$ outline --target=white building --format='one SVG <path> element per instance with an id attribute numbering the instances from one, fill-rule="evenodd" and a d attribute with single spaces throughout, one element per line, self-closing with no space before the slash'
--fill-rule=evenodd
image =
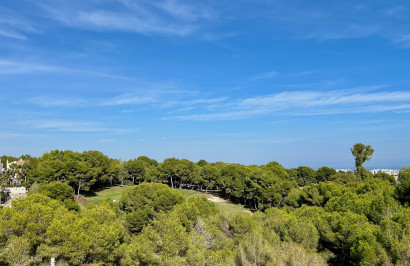
<path id="1" fill-rule="evenodd" d="M 18 161 L 14 161 L 9 163 L 7 159 L 6 166 L 6 170 L 11 169 L 9 168 L 13 165 L 17 165 L 21 166 L 25 164 L 26 161 L 25 161 L 20 158 Z"/>
<path id="2" fill-rule="evenodd" d="M 27 162 L 20 158 L 18 161 L 8 162 L 8 159 L 6 162 L 6 166 L 4 170 L 4 172 L 11 169 L 14 166 L 16 166 L 16 171 L 14 171 L 14 176 L 12 176 L 9 182 L 10 185 L 21 185 L 22 183 L 22 181 L 20 179 L 22 172 L 22 170 L 17 168 L 17 166 L 22 166 Z"/>
<path id="3" fill-rule="evenodd" d="M 354 170 L 348 169 L 335 169 L 337 173 L 338 172 L 347 172 L 345 173 L 350 172 L 351 172 Z"/>
<path id="4" fill-rule="evenodd" d="M 381 173 L 385 173 L 393 176 L 397 179 L 397 178 L 399 174 L 400 170 L 394 169 L 373 169 L 369 171 L 373 174 Z"/>

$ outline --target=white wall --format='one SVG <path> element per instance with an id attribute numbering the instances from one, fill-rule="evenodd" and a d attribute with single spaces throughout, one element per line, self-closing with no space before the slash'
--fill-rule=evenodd
<path id="1" fill-rule="evenodd" d="M 25 187 L 7 187 L 7 189 L 9 189 L 11 194 L 23 194 L 27 192 Z"/>

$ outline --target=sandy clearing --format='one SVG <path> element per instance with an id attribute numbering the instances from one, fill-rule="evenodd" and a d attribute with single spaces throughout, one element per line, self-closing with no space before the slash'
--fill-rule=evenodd
<path id="1" fill-rule="evenodd" d="M 210 195 L 209 194 L 209 198 L 207 195 L 207 199 L 213 202 L 218 202 L 216 203 L 221 202 L 227 202 L 229 201 L 222 198 L 216 196 Z"/>

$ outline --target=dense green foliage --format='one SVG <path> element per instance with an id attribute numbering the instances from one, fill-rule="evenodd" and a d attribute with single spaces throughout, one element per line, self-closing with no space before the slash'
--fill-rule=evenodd
<path id="1" fill-rule="evenodd" d="M 374 149 L 369 145 L 367 145 L 367 146 L 361 143 L 356 143 L 351 149 L 351 151 L 353 155 L 355 158 L 355 166 L 357 167 L 361 167 L 365 161 L 370 160 L 374 152 Z"/>
<path id="2" fill-rule="evenodd" d="M 368 174 L 366 170 L 362 165 L 367 161 L 371 159 L 373 154 L 374 150 L 370 145 L 365 145 L 361 143 L 356 143 L 351 149 L 351 151 L 355 159 L 356 175 L 359 180 L 364 180 L 366 179 Z"/>
<path id="3" fill-rule="evenodd" d="M 79 210 L 79 208 L 78 204 L 74 201 L 74 197 L 72 188 L 67 184 L 56 181 L 57 182 L 45 183 L 41 184 L 38 188 L 38 192 L 52 199 L 55 199 L 60 201 L 63 202 L 67 209 L 72 210 Z"/>
<path id="4" fill-rule="evenodd" d="M 166 212 L 172 209 L 174 206 L 183 202 L 184 198 L 182 194 L 174 190 L 163 184 L 155 184 L 143 183 L 138 186 L 136 186 L 125 191 L 119 202 L 120 208 L 126 214 L 127 225 L 131 232 L 137 232 L 141 231 L 143 227 L 152 221 L 156 213 L 162 212 Z"/>
<path id="5" fill-rule="evenodd" d="M 405 204 L 409 205 L 410 203 L 410 167 L 406 168 L 404 168 L 400 171 L 398 180 L 399 182 L 398 186 L 397 187 L 397 194 L 400 201 Z"/>
<path id="6" fill-rule="evenodd" d="M 141 157 L 125 162 L 109 158 L 98 152 L 77 153 L 69 151 L 53 151 L 38 158 L 31 158 L 27 166 L 27 183 L 32 186 L 28 198 L 13 200 L 13 208 L 0 209 L 0 264 L 23 265 L 46 263 L 53 256 L 60 263 L 67 263 L 71 265 L 99 264 L 142 265 L 382 265 L 406 265 L 410 260 L 410 211 L 409 206 L 410 168 L 402 168 L 397 184 L 393 177 L 385 174 L 372 175 L 366 171 L 365 176 L 352 173 L 341 173 L 324 166 L 317 170 L 304 166 L 287 170 L 275 161 L 261 166 L 247 166 L 235 164 L 199 162 L 194 163 L 184 159 L 169 158 L 160 163 L 146 157 Z M 221 196 L 247 205 L 255 210 L 254 215 L 242 214 L 232 216 L 218 210 L 213 203 L 202 197 L 194 197 L 186 201 L 180 192 L 169 187 L 219 191 Z M 80 191 L 97 189 L 116 184 L 137 184 L 123 193 L 119 201 L 106 200 L 97 205 L 90 204 L 83 210 L 79 210 L 72 197 Z"/>
<path id="7" fill-rule="evenodd" d="M 263 166 L 246 166 L 235 164 L 226 164 L 221 162 L 209 163 L 203 160 L 197 164 L 185 159 L 168 158 L 161 163 L 144 156 L 124 162 L 117 160 L 111 159 L 97 151 L 89 151 L 81 153 L 55 150 L 38 158 L 31 158 L 27 164 L 27 184 L 40 183 L 46 183 L 57 181 L 65 183 L 71 186 L 77 195 L 82 191 L 87 191 L 117 184 L 137 184 L 143 182 L 153 182 L 168 183 L 171 187 L 186 188 L 192 188 L 204 190 L 220 190 L 224 196 L 238 202 L 249 205 L 255 210 L 278 206 L 291 189 L 298 186 L 317 182 L 328 177 L 326 172 L 320 171 L 318 176 L 313 169 L 306 167 L 298 167 L 296 177 L 291 176 L 280 164 L 273 162 Z"/>

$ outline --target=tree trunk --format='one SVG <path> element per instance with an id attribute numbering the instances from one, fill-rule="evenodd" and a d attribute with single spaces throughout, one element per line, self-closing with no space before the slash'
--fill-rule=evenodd
<path id="1" fill-rule="evenodd" d="M 78 199 L 80 191 L 82 185 L 81 178 L 78 182 L 77 197 Z"/>
<path id="2" fill-rule="evenodd" d="M 173 180 L 171 175 L 170 179 L 171 183 L 171 187 L 174 188 L 173 184 Z"/>

